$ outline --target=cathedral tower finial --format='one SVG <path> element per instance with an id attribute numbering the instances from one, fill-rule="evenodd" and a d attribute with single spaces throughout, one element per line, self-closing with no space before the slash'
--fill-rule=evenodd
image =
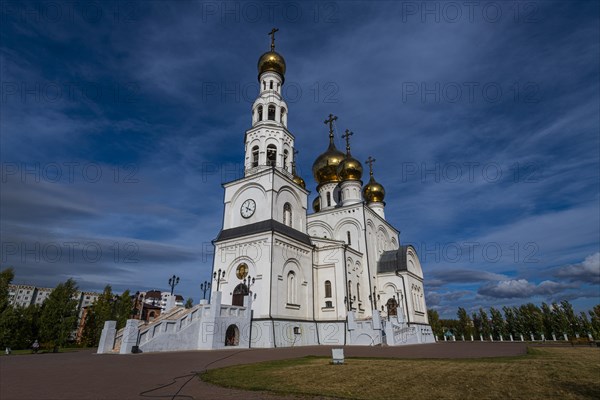
<path id="1" fill-rule="evenodd" d="M 280 30 L 278 28 L 274 28 L 267 34 L 271 36 L 271 51 L 274 51 L 275 47 L 275 33 Z"/>
<path id="2" fill-rule="evenodd" d="M 325 152 L 318 156 L 313 165 L 312 169 L 315 179 L 320 186 L 325 183 L 339 182 L 340 180 L 337 174 L 337 166 L 342 162 L 345 157 L 344 153 L 340 151 L 335 147 L 333 122 L 338 119 L 337 117 L 330 113 L 328 119 L 323 122 L 329 126 L 329 144 L 328 148 Z"/>
<path id="3" fill-rule="evenodd" d="M 345 134 L 341 136 L 346 140 L 346 150 L 348 157 L 350 154 L 350 136 L 354 135 L 352 134 L 355 134 L 347 129 L 345 130 Z"/>
<path id="4" fill-rule="evenodd" d="M 330 114 L 328 119 L 324 121 L 324 123 L 329 125 L 329 132 L 330 144 L 334 143 L 333 142 L 334 135 L 333 130 L 333 122 L 339 118 Z"/>
<path id="5" fill-rule="evenodd" d="M 367 160 L 365 162 L 369 165 L 370 173 L 371 178 L 373 175 L 373 163 L 377 160 L 369 156 Z"/>

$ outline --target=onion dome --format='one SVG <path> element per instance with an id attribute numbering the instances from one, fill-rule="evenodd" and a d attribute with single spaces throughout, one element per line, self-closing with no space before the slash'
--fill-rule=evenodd
<path id="1" fill-rule="evenodd" d="M 293 180 L 296 184 L 305 189 L 306 187 L 306 185 L 304 180 L 302 177 L 295 175 L 294 174 Z"/>
<path id="2" fill-rule="evenodd" d="M 317 157 L 312 167 L 313 176 L 319 185 L 331 182 L 339 182 L 340 179 L 337 173 L 337 166 L 343 161 L 345 157 L 344 153 L 335 148 L 332 122 L 338 118 L 331 115 L 328 121 L 324 121 L 330 125 L 329 138 L 329 146 L 327 150 Z"/>
<path id="3" fill-rule="evenodd" d="M 292 171 L 293 179 L 292 177 L 293 182 L 304 189 L 306 189 L 306 185 L 304 179 L 297 174 L 296 169 L 296 165 L 295 158 L 293 162 L 292 160 Z M 298 151 L 294 151 L 294 156 L 297 152 Z"/>
<path id="4" fill-rule="evenodd" d="M 277 28 L 273 28 L 269 34 L 271 37 L 271 50 L 265 53 L 259 58 L 258 65 L 258 77 L 260 82 L 260 77 L 263 73 L 271 71 L 277 73 L 281 76 L 283 84 L 286 68 L 286 64 L 284 58 L 279 53 L 275 52 L 275 34 L 278 30 Z"/>
<path id="5" fill-rule="evenodd" d="M 313 201 L 312 205 L 314 212 L 319 212 L 320 210 L 320 198 L 318 195 Z"/>
<path id="6" fill-rule="evenodd" d="M 271 71 L 278 73 L 281 77 L 283 83 L 286 69 L 286 64 L 284 58 L 278 53 L 272 50 L 265 53 L 259 58 L 258 65 L 258 76 L 260 82 L 260 77 L 263 73 Z"/>
<path id="7" fill-rule="evenodd" d="M 350 150 L 349 138 L 354 133 L 347 130 L 343 136 L 346 140 L 346 155 L 343 161 L 338 165 L 337 170 L 337 174 L 342 181 L 360 181 L 362 177 L 363 168 L 360 162 L 356 159 L 352 157 Z"/>
<path id="8" fill-rule="evenodd" d="M 336 148 L 332 137 L 330 140 L 330 144 L 327 150 L 317 158 L 313 164 L 312 169 L 314 177 L 318 184 L 321 184 L 331 182 L 339 182 L 340 180 L 337 174 L 337 168 L 341 161 L 343 161 L 345 157 L 344 153 L 343 153 Z"/>
<path id="9" fill-rule="evenodd" d="M 368 183 L 364 186 L 363 191 L 363 197 L 367 203 L 379 202 L 383 202 L 385 195 L 385 190 L 383 186 L 374 179 L 372 165 L 375 160 L 370 157 L 366 162 L 369 164 L 370 170 L 370 179 Z"/>

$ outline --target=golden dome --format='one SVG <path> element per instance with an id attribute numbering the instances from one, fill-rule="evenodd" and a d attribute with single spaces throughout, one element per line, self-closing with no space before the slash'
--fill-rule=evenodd
<path id="1" fill-rule="evenodd" d="M 350 137 L 354 133 L 346 129 L 345 133 L 342 137 L 346 139 L 346 155 L 343 161 L 338 165 L 337 169 L 337 173 L 339 177 L 342 181 L 360 181 L 362 177 L 363 169 L 362 165 L 359 161 L 352 157 L 350 149 Z"/>
<path id="2" fill-rule="evenodd" d="M 305 189 L 306 187 L 306 186 L 305 182 L 303 178 L 297 175 L 294 175 L 292 181 L 301 187 Z"/>
<path id="3" fill-rule="evenodd" d="M 286 64 L 284 58 L 278 53 L 272 50 L 265 53 L 259 58 L 258 65 L 258 76 L 260 82 L 260 75 L 266 72 L 271 71 L 278 73 L 281 77 L 283 82 L 286 69 Z"/>
<path id="4" fill-rule="evenodd" d="M 315 160 L 312 167 L 313 174 L 315 179 L 319 185 L 324 183 L 333 182 L 339 182 L 340 179 L 337 173 L 337 166 L 343 161 L 345 157 L 344 153 L 338 150 L 333 142 L 333 138 L 331 135 L 328 149 Z"/>
<path id="5" fill-rule="evenodd" d="M 313 201 L 312 205 L 313 209 L 315 212 L 319 212 L 320 210 L 320 198 L 318 195 Z"/>
<path id="6" fill-rule="evenodd" d="M 345 159 L 339 164 L 337 169 L 337 173 L 339 177 L 342 181 L 360 181 L 362 177 L 363 169 L 361 163 L 350 155 L 347 155 Z"/>
<path id="7" fill-rule="evenodd" d="M 363 189 L 363 196 L 365 200 L 369 203 L 376 202 L 383 202 L 385 195 L 385 190 L 382 185 L 375 181 L 375 180 L 372 174 L 368 183 Z"/>

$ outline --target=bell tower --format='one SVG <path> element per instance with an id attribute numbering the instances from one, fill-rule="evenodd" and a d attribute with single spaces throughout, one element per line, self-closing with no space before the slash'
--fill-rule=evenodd
<path id="1" fill-rule="evenodd" d="M 274 28 L 269 34 L 271 38 L 271 44 L 270 51 L 266 52 L 259 58 L 258 67 L 259 94 L 252 106 L 252 127 L 246 132 L 245 141 L 245 176 L 253 175 L 265 169 L 274 167 L 291 177 L 293 172 L 294 137 L 287 128 L 288 116 L 288 107 L 282 95 L 282 89 L 285 79 L 286 64 L 283 56 L 275 51 L 275 33 L 279 30 Z"/>

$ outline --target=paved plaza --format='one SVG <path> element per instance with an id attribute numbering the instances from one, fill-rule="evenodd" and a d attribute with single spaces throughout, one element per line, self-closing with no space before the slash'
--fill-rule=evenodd
<path id="1" fill-rule="evenodd" d="M 277 349 L 241 349 L 121 355 L 98 355 L 90 350 L 69 353 L 10 356 L 0 357 L 0 400 L 30 399 L 34 400 L 57 399 L 83 400 L 88 399 L 149 399 L 153 398 L 174 399 L 296 399 L 301 397 L 272 395 L 262 392 L 250 392 L 221 388 L 203 382 L 193 377 L 194 373 L 225 366 L 308 356 L 331 356 L 331 347 L 318 346 Z M 526 354 L 526 344 L 514 342 L 450 342 L 433 344 L 393 347 L 345 347 L 345 357 L 430 358 L 460 358 L 513 356 Z"/>

